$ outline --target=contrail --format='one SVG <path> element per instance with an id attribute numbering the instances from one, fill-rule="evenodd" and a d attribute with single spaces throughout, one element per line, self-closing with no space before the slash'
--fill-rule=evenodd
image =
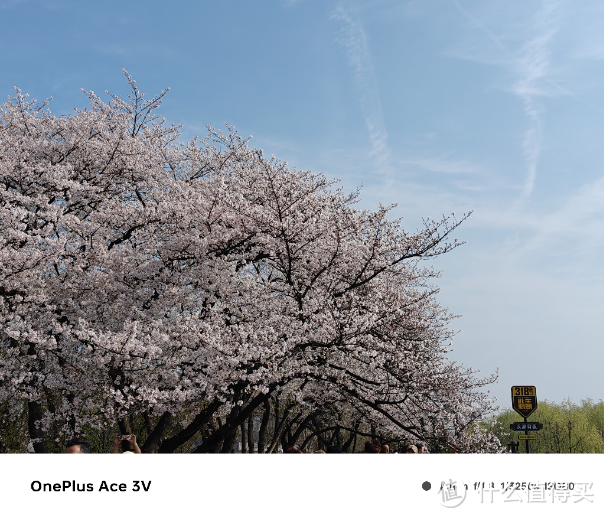
<path id="1" fill-rule="evenodd" d="M 529 197 L 533 192 L 542 146 L 542 126 L 540 116 L 542 109 L 538 99 L 543 95 L 539 88 L 539 84 L 547 83 L 568 94 L 573 95 L 548 78 L 551 61 L 550 43 L 558 29 L 558 2 L 554 0 L 543 0 L 540 9 L 534 17 L 532 28 L 535 36 L 523 46 L 519 54 L 512 53 L 495 34 L 482 24 L 462 7 L 457 0 L 453 0 L 454 4 L 461 13 L 469 19 L 478 27 L 507 55 L 518 69 L 522 77 L 514 84 L 513 91 L 522 101 L 525 114 L 529 120 L 530 126 L 526 132 L 522 143 L 526 167 L 526 177 L 522 193 L 523 198 Z"/>
<path id="2" fill-rule="evenodd" d="M 361 93 L 360 104 L 362 112 L 369 135 L 371 146 L 370 156 L 375 157 L 380 173 L 391 174 L 390 157 L 390 149 L 388 145 L 388 134 L 385 127 L 381 105 L 372 65 L 371 58 L 362 24 L 354 19 L 341 1 L 330 16 L 342 22 L 341 31 L 337 41 L 346 51 L 350 64 L 354 71 L 355 81 Z"/>

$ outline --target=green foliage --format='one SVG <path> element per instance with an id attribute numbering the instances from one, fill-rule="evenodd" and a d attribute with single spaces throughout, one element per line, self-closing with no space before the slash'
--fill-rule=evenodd
<path id="1" fill-rule="evenodd" d="M 538 422 L 544 425 L 542 430 L 534 432 L 514 432 L 510 430 L 510 425 L 514 422 L 522 422 L 523 418 L 514 411 L 510 410 L 498 414 L 482 424 L 487 429 L 493 432 L 505 446 L 509 441 L 518 441 L 519 433 L 532 433 L 536 434 L 536 440 L 530 441 L 530 453 L 544 453 L 549 451 L 556 453 L 604 453 L 604 401 L 596 403 L 592 399 L 583 400 L 580 405 L 574 404 L 568 399 L 559 404 L 545 401 L 539 403 L 535 412 L 528 418 L 528 422 Z M 520 451 L 525 452 L 525 442 L 521 441 Z"/>

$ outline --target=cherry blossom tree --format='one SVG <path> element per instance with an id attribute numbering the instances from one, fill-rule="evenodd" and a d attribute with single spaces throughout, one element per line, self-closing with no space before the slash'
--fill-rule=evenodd
<path id="1" fill-rule="evenodd" d="M 206 436 L 197 451 L 229 451 L 238 428 L 278 395 L 297 407 L 299 417 L 336 402 L 391 434 L 453 442 L 462 448 L 497 449 L 497 442 L 480 430 L 464 435 L 474 420 L 491 412 L 493 403 L 481 390 L 496 377 L 481 379 L 446 358 L 454 332 L 449 328 L 453 316 L 436 302 L 438 272 L 423 264 L 461 244 L 449 236 L 468 215 L 425 221 L 422 229 L 406 233 L 399 220 L 388 220 L 389 206 L 372 212 L 355 208 L 359 193 L 346 194 L 322 175 L 297 170 L 255 148 L 228 126 L 226 135 L 209 127 L 207 139 L 181 143 L 178 126 L 168 125 L 155 113 L 167 91 L 149 100 L 126 73 L 132 92 L 126 100 L 111 94 L 109 103 L 87 91 L 90 107 L 59 118 L 17 90 L 0 111 L 0 402 L 26 405 L 30 437 L 37 452 L 47 451 L 49 435 L 69 437 L 88 428 L 103 428 L 115 423 L 126 433 L 134 415 L 145 417 L 148 432 L 142 451 L 171 452 L 206 429 Z"/>

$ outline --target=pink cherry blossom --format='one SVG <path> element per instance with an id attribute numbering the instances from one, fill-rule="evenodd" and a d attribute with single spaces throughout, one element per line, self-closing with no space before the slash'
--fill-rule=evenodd
<path id="1" fill-rule="evenodd" d="M 471 425 L 493 410 L 493 402 L 481 390 L 497 377 L 474 378 L 474 372 L 447 359 L 454 332 L 449 325 L 454 316 L 436 302 L 438 272 L 422 261 L 452 251 L 461 241 L 448 242 L 451 234 L 470 214 L 426 221 L 423 229 L 405 232 L 399 220 L 388 220 L 390 206 L 371 211 L 357 209 L 358 192 L 348 194 L 321 174 L 299 171 L 251 146 L 228 125 L 225 134 L 210 127 L 208 137 L 181 144 L 178 126 L 168 125 L 155 112 L 167 91 L 148 101 L 128 75 L 133 92 L 127 101 L 111 94 L 109 104 L 87 91 L 90 107 L 59 118 L 18 90 L 0 109 L 0 400 L 28 406 L 30 435 L 39 451 L 51 425 L 70 435 L 87 426 L 101 429 L 133 413 L 148 412 L 161 427 L 175 415 L 193 432 L 218 415 L 225 422 L 207 442 L 207 449 L 221 441 L 268 399 L 277 395 L 299 403 L 300 412 L 309 414 L 327 404 L 338 405 L 347 415 L 358 415 L 394 436 L 442 440 L 464 451 L 497 451 L 500 446 L 494 438 Z M 156 446 L 166 439 L 158 427 Z"/>

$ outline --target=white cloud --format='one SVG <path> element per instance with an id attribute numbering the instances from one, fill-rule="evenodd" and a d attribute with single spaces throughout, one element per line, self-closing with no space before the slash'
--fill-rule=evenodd
<path id="1" fill-rule="evenodd" d="M 540 217 L 526 214 L 524 226 L 528 225 L 534 228 L 536 234 L 524 243 L 518 250 L 518 254 L 526 255 L 538 251 L 564 251 L 564 255 L 568 259 L 567 267 L 572 270 L 583 260 L 598 257 L 604 245 L 604 228 L 601 223 L 604 218 L 604 176 L 589 185 L 583 186 L 576 194 L 572 196 L 557 210 Z"/>
<path id="2" fill-rule="evenodd" d="M 339 2 L 330 17 L 343 23 L 337 41 L 346 51 L 350 65 L 354 71 L 355 81 L 361 93 L 360 104 L 371 143 L 371 151 L 370 156 L 376 160 L 379 172 L 388 175 L 392 174 L 392 167 L 390 161 L 390 149 L 388 145 L 388 134 L 385 127 L 379 94 L 366 37 L 362 24 L 351 10 L 347 9 L 343 2 Z"/>
<path id="3" fill-rule="evenodd" d="M 517 27 L 518 34 L 508 35 L 508 39 L 525 41 L 518 50 L 512 51 L 503 39 L 454 0 L 454 3 L 460 12 L 485 34 L 496 45 L 499 55 L 493 59 L 492 53 L 485 54 L 484 48 L 474 59 L 504 66 L 511 70 L 517 78 L 510 89 L 512 93 L 520 98 L 529 126 L 525 133 L 522 144 L 526 167 L 525 179 L 521 194 L 523 199 L 529 197 L 533 191 L 543 144 L 543 124 L 541 115 L 544 109 L 539 97 L 564 94 L 573 95 L 553 81 L 551 66 L 552 56 L 551 43 L 559 28 L 561 16 L 561 6 L 557 0 L 542 0 L 540 7 L 533 16 L 529 25 Z M 460 57 L 471 58 L 471 53 Z M 510 8 L 506 4 L 505 9 Z"/>
<path id="4" fill-rule="evenodd" d="M 537 99 L 542 94 L 541 83 L 547 78 L 550 71 L 551 57 L 550 43 L 558 29 L 559 15 L 557 2 L 550 0 L 543 0 L 541 9 L 535 14 L 533 26 L 536 36 L 526 43 L 521 51 L 519 62 L 521 70 L 521 77 L 514 86 L 514 92 L 522 99 L 525 112 L 532 126 L 527 130 L 523 143 L 524 154 L 527 166 L 527 176 L 522 195 L 526 197 L 530 196 L 533 190 L 540 156 L 542 148 L 542 123 L 540 117 L 541 108 Z"/>

